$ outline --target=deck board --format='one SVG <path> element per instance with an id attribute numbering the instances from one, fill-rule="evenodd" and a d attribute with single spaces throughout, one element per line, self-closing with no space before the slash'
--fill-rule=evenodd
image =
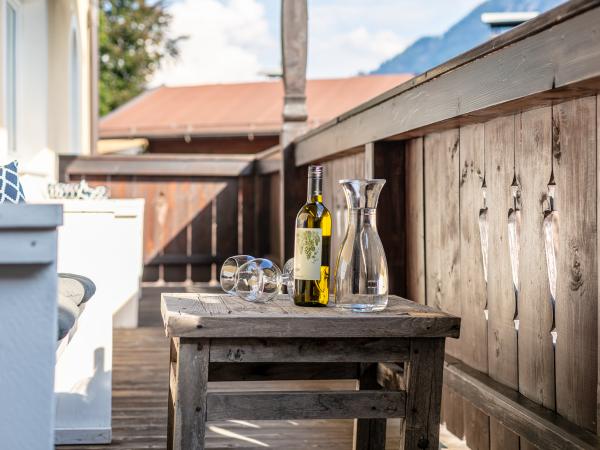
<path id="1" fill-rule="evenodd" d="M 58 450 L 143 449 L 166 449 L 169 344 L 162 328 L 158 326 L 159 313 L 159 296 L 146 289 L 140 307 L 140 328 L 127 330 L 114 330 L 113 377 L 113 440 L 110 445 L 70 446 L 59 446 Z M 260 449 L 264 448 L 294 450 L 316 449 L 347 450 L 352 447 L 353 420 L 316 420 L 290 421 L 229 421 L 209 422 L 207 430 L 207 449 Z M 294 390 L 298 389 L 317 390 L 352 389 L 355 381 L 331 381 L 294 381 L 260 382 L 227 383 L 209 383 L 209 390 L 223 391 L 241 388 L 251 390 Z M 387 448 L 399 448 L 399 419 L 389 420 Z M 467 448 L 450 445 L 450 449 Z"/>

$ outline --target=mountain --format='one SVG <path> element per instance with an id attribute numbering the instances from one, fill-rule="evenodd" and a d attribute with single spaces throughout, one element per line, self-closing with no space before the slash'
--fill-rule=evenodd
<path id="1" fill-rule="evenodd" d="M 420 38 L 408 47 L 401 53 L 382 63 L 379 68 L 371 73 L 376 74 L 405 73 L 420 74 L 482 43 L 491 38 L 492 34 L 488 25 L 481 22 L 481 14 L 488 12 L 514 12 L 533 11 L 544 12 L 564 2 L 564 0 L 488 0 L 478 6 L 441 36 L 428 36 Z"/>

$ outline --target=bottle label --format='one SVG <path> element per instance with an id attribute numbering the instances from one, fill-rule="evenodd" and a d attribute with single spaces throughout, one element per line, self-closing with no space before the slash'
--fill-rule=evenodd
<path id="1" fill-rule="evenodd" d="M 294 278 L 300 280 L 320 280 L 321 276 L 322 248 L 322 230 L 319 228 L 296 228 L 295 233 L 294 268 Z"/>

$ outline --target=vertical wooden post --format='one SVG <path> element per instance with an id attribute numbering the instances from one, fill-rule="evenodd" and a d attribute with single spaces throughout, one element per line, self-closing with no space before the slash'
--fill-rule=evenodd
<path id="1" fill-rule="evenodd" d="M 297 170 L 295 164 L 294 151 L 292 143 L 295 137 L 305 132 L 307 116 L 305 91 L 306 83 L 307 37 L 307 25 L 308 17 L 306 0 L 282 0 L 281 9 L 281 29 L 283 74 L 284 90 L 283 126 L 280 138 L 280 142 L 282 149 L 282 165 L 280 183 L 281 200 L 280 225 L 281 233 L 280 237 L 281 261 L 285 263 L 286 257 L 290 257 L 293 251 L 293 245 L 290 232 L 293 228 L 295 212 L 301 205 L 297 187 L 301 172 Z"/>
<path id="2" fill-rule="evenodd" d="M 206 406 L 209 358 L 209 343 L 208 339 L 194 340 L 188 340 L 179 337 L 179 346 L 175 368 L 171 372 L 169 398 L 172 403 L 169 408 L 168 450 L 201 450 L 205 448 L 204 442 L 205 436 L 205 426 L 207 414 Z"/>
<path id="3" fill-rule="evenodd" d="M 283 75 L 284 89 L 283 127 L 280 144 L 284 148 L 291 143 L 294 138 L 305 131 L 307 116 L 305 91 L 306 83 L 307 41 L 307 0 L 282 0 L 281 11 L 281 26 Z"/>
<path id="4" fill-rule="evenodd" d="M 386 419 L 355 419 L 354 430 L 354 450 L 385 450 L 386 436 Z M 375 390 L 380 389 L 377 379 L 377 363 L 372 363 L 364 364 L 360 364 L 359 385 L 359 390 Z"/>
<path id="5" fill-rule="evenodd" d="M 402 438 L 404 442 L 403 448 L 407 450 L 421 449 L 438 450 L 439 444 L 440 409 L 443 377 L 444 348 L 445 340 L 441 338 L 432 339 L 414 338 L 411 342 L 410 360 L 406 366 L 405 375 L 407 390 L 406 419 L 402 421 Z"/>
<path id="6" fill-rule="evenodd" d="M 98 101 L 99 97 L 98 84 L 99 70 L 98 63 L 99 59 L 98 38 L 98 0 L 90 0 L 88 13 L 89 41 L 89 67 L 90 71 L 89 75 L 90 115 L 90 154 L 97 154 L 98 128 L 99 106 Z"/>

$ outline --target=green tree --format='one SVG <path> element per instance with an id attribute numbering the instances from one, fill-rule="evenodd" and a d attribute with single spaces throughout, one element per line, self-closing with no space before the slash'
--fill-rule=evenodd
<path id="1" fill-rule="evenodd" d="M 104 115 L 142 92 L 153 73 L 158 69 L 165 58 L 173 58 L 178 56 L 178 44 L 185 36 L 169 37 L 169 27 L 173 17 L 167 12 L 167 1 L 133 0 L 101 0 L 99 15 L 99 51 L 100 55 L 99 94 L 99 103 L 100 115 Z"/>

